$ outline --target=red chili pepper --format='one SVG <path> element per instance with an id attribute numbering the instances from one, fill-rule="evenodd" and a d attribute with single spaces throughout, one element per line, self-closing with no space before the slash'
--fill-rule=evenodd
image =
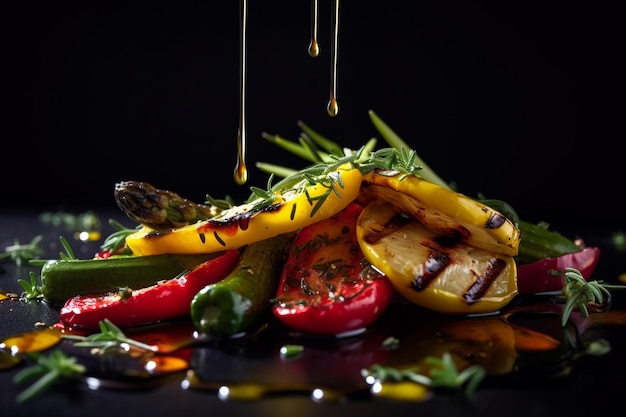
<path id="1" fill-rule="evenodd" d="M 294 330 L 308 333 L 333 335 L 357 330 L 366 327 L 379 317 L 389 304 L 394 293 L 393 287 L 386 277 L 362 262 L 364 258 L 356 237 L 356 220 L 363 207 L 355 203 L 350 203 L 344 210 L 329 218 L 304 227 L 297 233 L 287 261 L 283 269 L 276 297 L 272 306 L 272 311 L 279 320 Z"/>
<path id="2" fill-rule="evenodd" d="M 518 287 L 518 292 L 523 295 L 544 292 L 558 291 L 562 289 L 564 285 L 564 278 L 565 268 L 574 268 L 579 270 L 585 279 L 589 279 L 596 267 L 600 256 L 600 249 L 596 247 L 588 247 L 579 251 L 552 258 L 547 258 L 531 263 L 518 265 L 518 275 L 517 279 Z"/>
<path id="3" fill-rule="evenodd" d="M 68 300 L 60 311 L 60 320 L 65 325 L 84 328 L 98 328 L 99 322 L 107 318 L 116 325 L 120 327 L 128 327 L 141 324 L 145 324 L 188 315 L 190 311 L 190 304 L 196 293 L 209 284 L 217 282 L 227 276 L 237 264 L 240 256 L 239 252 L 235 250 L 228 250 L 222 255 L 201 264 L 193 270 L 180 276 L 155 285 L 135 290 L 130 290 L 127 294 L 120 290 L 120 292 L 91 295 L 79 295 Z"/>

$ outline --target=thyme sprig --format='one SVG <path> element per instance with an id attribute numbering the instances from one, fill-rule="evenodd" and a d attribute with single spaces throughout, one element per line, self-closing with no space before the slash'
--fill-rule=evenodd
<path id="1" fill-rule="evenodd" d="M 19 268 L 22 264 L 31 260 L 38 259 L 44 253 L 44 249 L 40 246 L 43 236 L 41 235 L 36 235 L 29 243 L 21 244 L 18 239 L 14 239 L 14 244 L 6 247 L 4 253 L 0 254 L 0 261 L 7 259 L 11 259 Z"/>
<path id="2" fill-rule="evenodd" d="M 293 173 L 272 186 L 272 182 L 276 173 L 272 172 L 269 177 L 266 190 L 256 187 L 251 187 L 252 194 L 247 201 L 253 205 L 253 209 L 258 211 L 270 206 L 281 199 L 283 195 L 291 192 L 296 193 L 305 193 L 308 201 L 313 207 L 310 216 L 314 216 L 330 195 L 334 193 L 337 197 L 341 198 L 341 191 L 345 186 L 341 174 L 337 169 L 346 164 L 357 166 L 356 161 L 361 157 L 364 147 L 357 151 L 345 150 L 345 154 L 341 156 L 329 155 L 326 162 L 316 164 L 298 171 L 286 171 Z M 316 185 L 323 187 L 326 191 L 316 196 L 308 194 L 308 187 Z"/>
<path id="3" fill-rule="evenodd" d="M 267 189 L 265 190 L 261 188 L 253 186 L 249 188 L 251 189 L 252 195 L 256 197 L 256 202 L 254 205 L 254 210 L 261 210 L 269 206 L 275 202 L 278 198 L 276 194 L 272 188 L 272 183 L 274 178 L 274 174 L 271 174 L 268 179 L 267 184 Z"/>
<path id="4" fill-rule="evenodd" d="M 584 318 L 589 317 L 588 304 L 594 304 L 604 305 L 610 303 L 611 295 L 609 289 L 626 289 L 625 285 L 616 285 L 608 284 L 602 281 L 595 280 L 591 281 L 587 281 L 579 270 L 572 268 L 566 268 L 564 275 L 565 282 L 562 291 L 562 295 L 566 300 L 564 309 L 562 313 L 561 324 L 563 327 L 566 325 L 573 310 L 577 307 Z"/>
<path id="5" fill-rule="evenodd" d="M 16 398 L 16 402 L 20 403 L 24 403 L 33 399 L 39 396 L 48 389 L 64 380 L 83 374 L 86 370 L 85 366 L 79 363 L 77 358 L 72 356 L 67 356 L 64 352 L 59 349 L 55 349 L 47 356 L 40 353 L 30 355 L 37 360 L 35 364 L 23 369 L 14 376 L 13 381 L 16 385 L 24 383 L 37 378 L 35 382 L 19 394 Z"/>
<path id="6" fill-rule="evenodd" d="M 377 169 L 389 171 L 391 175 L 401 173 L 400 181 L 410 175 L 419 176 L 418 172 L 423 168 L 416 163 L 417 155 L 415 150 L 408 150 L 404 147 L 398 150 L 394 148 L 383 148 L 375 151 L 370 154 L 368 161 L 361 163 L 359 168 L 365 173 Z"/>
<path id="7" fill-rule="evenodd" d="M 441 357 L 429 356 L 425 358 L 425 364 L 432 366 L 428 375 L 420 373 L 418 367 L 402 370 L 377 364 L 372 365 L 369 369 L 362 370 L 362 375 L 366 378 L 374 378 L 377 382 L 409 380 L 431 388 L 448 388 L 461 390 L 466 398 L 471 398 L 474 394 L 477 388 L 487 374 L 483 367 L 479 365 L 473 365 L 466 368 L 459 372 L 449 352 L 445 352 Z"/>
<path id="8" fill-rule="evenodd" d="M 86 336 L 72 335 L 67 334 L 62 336 L 65 339 L 75 340 L 74 346 L 78 347 L 93 348 L 98 349 L 103 352 L 109 349 L 118 347 L 122 344 L 125 344 L 149 351 L 155 351 L 158 349 L 151 345 L 143 343 L 127 337 L 122 330 L 108 319 L 99 322 L 99 326 L 100 332 Z"/>

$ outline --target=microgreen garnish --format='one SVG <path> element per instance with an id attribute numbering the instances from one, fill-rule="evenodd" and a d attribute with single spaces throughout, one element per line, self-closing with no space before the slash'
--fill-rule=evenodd
<path id="1" fill-rule="evenodd" d="M 14 384 L 21 384 L 33 379 L 38 378 L 35 382 L 17 396 L 15 401 L 22 403 L 29 401 L 38 396 L 54 385 L 66 379 L 83 374 L 86 370 L 85 366 L 77 362 L 77 358 L 66 356 L 60 349 L 55 349 L 47 356 L 39 353 L 30 355 L 37 360 L 35 364 L 24 369 L 17 373 L 13 379 Z"/>
<path id="2" fill-rule="evenodd" d="M 572 268 L 566 268 L 564 275 L 565 283 L 561 293 L 566 299 L 561 321 L 562 326 L 566 325 L 573 310 L 577 306 L 584 318 L 589 317 L 588 304 L 596 304 L 603 305 L 609 303 L 611 295 L 608 289 L 626 289 L 625 285 L 615 285 L 607 284 L 602 281 L 586 281 L 579 270 Z"/>
<path id="3" fill-rule="evenodd" d="M 479 365 L 473 365 L 459 372 L 454 362 L 450 353 L 446 352 L 440 357 L 429 356 L 425 358 L 425 364 L 432 366 L 428 376 L 418 372 L 418 368 L 413 368 L 401 370 L 391 367 L 386 367 L 379 364 L 374 364 L 368 369 L 361 370 L 362 375 L 366 378 L 373 378 L 379 382 L 384 382 L 389 380 L 396 381 L 409 380 L 426 386 L 432 388 L 449 388 L 462 390 L 465 396 L 469 398 L 473 395 L 478 386 L 482 381 L 486 374 L 485 370 Z"/>
<path id="4" fill-rule="evenodd" d="M 44 249 L 39 246 L 44 236 L 38 235 L 33 238 L 28 244 L 20 244 L 18 239 L 14 239 L 14 244 L 6 247 L 4 253 L 0 254 L 0 261 L 7 259 L 14 261 L 17 266 L 21 266 L 25 262 L 35 259 L 37 259 L 44 253 Z"/>
<path id="5" fill-rule="evenodd" d="M 99 322 L 100 333 L 95 333 L 87 336 L 69 335 L 63 335 L 63 338 L 77 341 L 73 345 L 77 347 L 93 348 L 98 349 L 104 352 L 108 349 L 118 347 L 122 344 L 130 345 L 142 349 L 150 351 L 155 351 L 158 349 L 151 345 L 140 342 L 127 337 L 120 328 L 115 325 L 109 319 L 105 319 Z"/>
<path id="6" fill-rule="evenodd" d="M 39 284 L 38 279 L 35 273 L 31 271 L 29 275 L 30 275 L 30 282 L 23 279 L 18 279 L 18 283 L 24 290 L 22 297 L 28 300 L 30 300 L 43 297 L 42 286 Z"/>

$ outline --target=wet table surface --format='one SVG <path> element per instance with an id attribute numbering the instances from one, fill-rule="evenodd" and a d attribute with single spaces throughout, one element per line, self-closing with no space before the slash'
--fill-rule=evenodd
<path id="1" fill-rule="evenodd" d="M 26 404 L 16 404 L 15 398 L 24 388 L 13 383 L 13 378 L 21 367 L 0 371 L 2 416 L 15 414 L 81 416 L 141 415 L 164 416 L 193 414 L 212 415 L 302 416 L 323 415 L 327 416 L 400 414 L 461 416 L 600 415 L 622 406 L 620 397 L 613 394 L 624 382 L 626 330 L 621 318 L 608 320 L 608 324 L 589 328 L 580 338 L 589 342 L 596 339 L 606 339 L 613 348 L 608 354 L 560 364 L 551 370 L 550 359 L 542 359 L 533 364 L 533 356 L 515 355 L 509 374 L 504 377 L 488 377 L 469 401 L 450 393 L 438 391 L 422 402 L 390 400 L 372 395 L 358 374 L 360 369 L 381 359 L 381 340 L 391 335 L 402 334 L 400 340 L 421 337 L 424 322 L 449 325 L 447 321 L 427 313 L 417 314 L 408 306 L 399 306 L 366 333 L 343 340 L 304 340 L 306 356 L 287 365 L 276 353 L 281 344 L 295 342 L 277 330 L 263 330 L 255 344 L 237 343 L 226 346 L 199 343 L 189 353 L 190 363 L 194 364 L 198 377 L 208 383 L 196 389 L 185 388 L 189 376 L 184 372 L 176 372 L 151 383 L 109 385 L 95 389 L 87 384 L 75 383 L 61 386 Z M 11 299 L 0 301 L 0 339 L 32 330 L 37 326 L 52 325 L 58 320 L 58 309 L 44 302 Z M 24 244 L 39 234 L 51 254 L 59 254 L 58 236 L 70 236 L 66 230 L 41 222 L 37 213 L 11 213 L 0 214 L 0 244 L 3 248 L 14 243 L 14 238 Z M 626 272 L 626 255 L 611 246 L 610 231 L 584 231 L 586 243 L 603 249 L 595 279 L 616 282 L 619 274 Z M 270 389 L 261 398 L 250 400 L 223 399 L 217 394 L 220 384 L 234 384 L 255 381 Z M 37 268 L 25 266 L 17 267 L 13 262 L 5 261 L 0 264 L 0 291 L 21 293 L 17 278 L 28 278 L 28 271 L 38 272 Z M 99 248 L 100 241 L 85 244 L 75 241 L 77 257 L 88 258 Z M 515 324 L 546 332 L 557 339 L 561 336 L 521 314 Z M 315 386 L 345 395 L 336 402 L 314 399 Z M 619 312 L 626 304 L 626 296 L 617 291 L 612 297 L 611 312 Z M 125 223 L 119 213 L 97 213 L 101 219 L 116 218 Z M 104 225 L 103 237 L 112 231 Z M 180 323 L 183 329 L 189 324 L 183 319 Z M 547 327 L 554 328 L 554 316 Z M 564 376 L 553 375 L 565 369 Z"/>

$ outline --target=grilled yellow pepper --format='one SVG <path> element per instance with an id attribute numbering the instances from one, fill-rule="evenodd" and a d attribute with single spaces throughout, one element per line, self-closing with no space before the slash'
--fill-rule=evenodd
<path id="1" fill-rule="evenodd" d="M 388 277 L 398 292 L 411 302 L 438 312 L 457 314 L 479 314 L 496 312 L 510 302 L 517 293 L 517 269 L 513 257 L 517 252 L 521 233 L 507 218 L 491 208 L 460 194 L 414 176 L 402 178 L 400 174 L 374 170 L 365 176 L 358 199 L 365 207 L 357 221 L 357 238 L 366 259 Z"/>
<path id="2" fill-rule="evenodd" d="M 163 254 L 199 254 L 240 248 L 247 244 L 271 238 L 284 233 L 292 232 L 304 226 L 329 217 L 343 209 L 357 197 L 363 176 L 360 170 L 349 164 L 345 164 L 305 186 L 275 192 L 270 204 L 260 204 L 268 199 L 260 199 L 225 210 L 213 218 L 190 225 L 165 231 L 157 231 L 144 227 L 126 238 L 126 244 L 136 256 Z"/>
<path id="3" fill-rule="evenodd" d="M 521 235 L 519 230 L 510 220 L 494 209 L 464 195 L 412 175 L 405 177 L 395 171 L 389 172 L 378 170 L 369 173 L 365 176 L 358 200 L 363 203 L 375 200 L 387 201 L 403 210 L 405 214 L 418 220 L 442 236 L 486 250 L 510 256 L 517 255 Z"/>

